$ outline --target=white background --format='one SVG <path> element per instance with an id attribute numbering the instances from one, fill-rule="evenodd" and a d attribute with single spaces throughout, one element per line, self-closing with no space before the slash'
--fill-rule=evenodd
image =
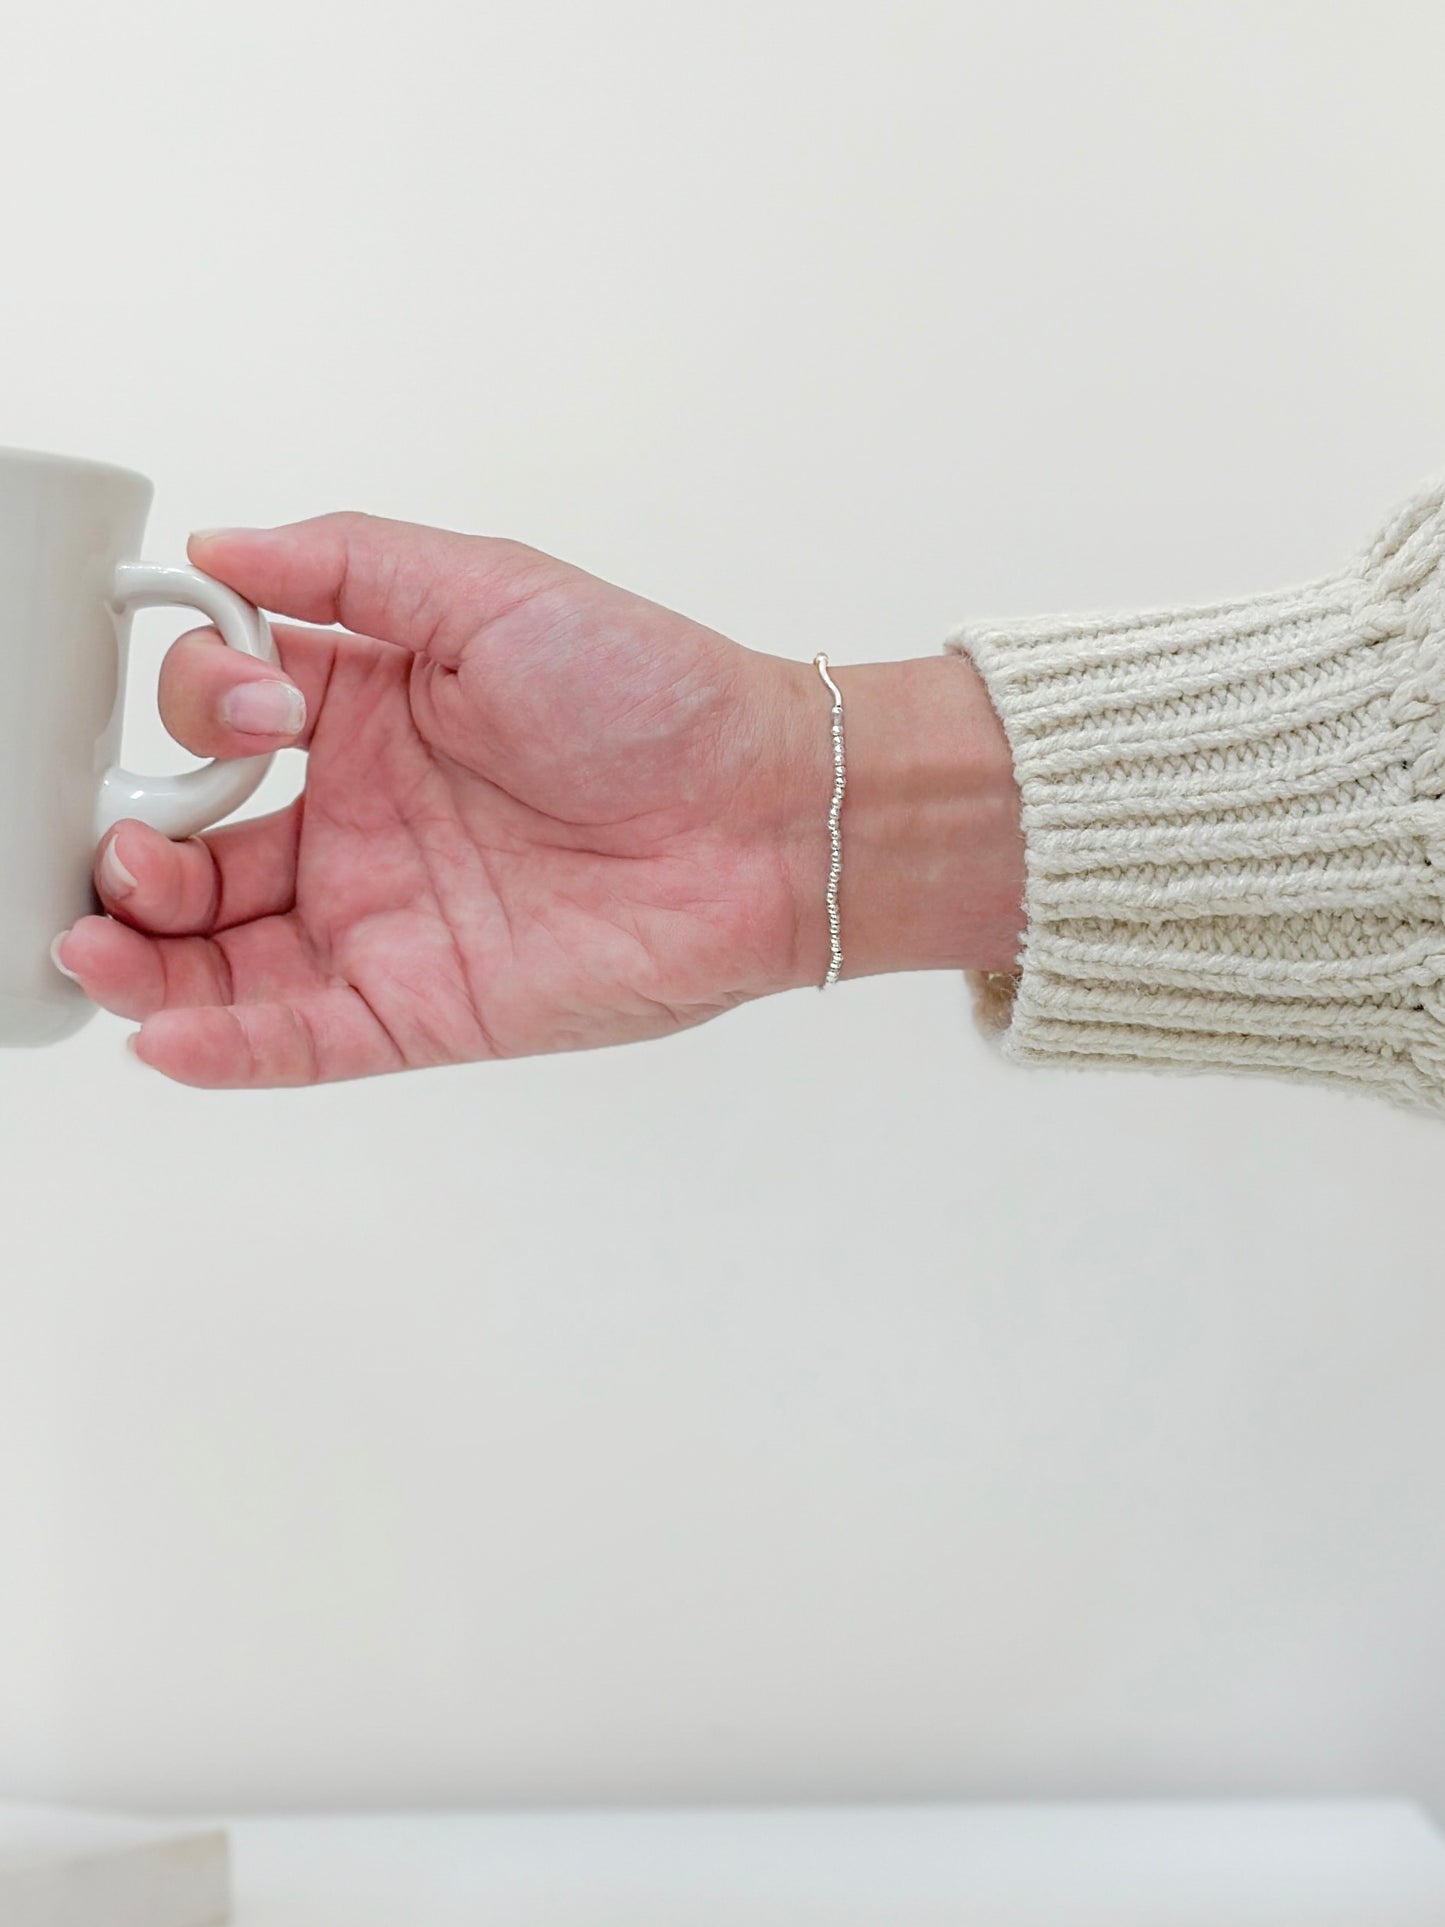
<path id="1" fill-rule="evenodd" d="M 1445 1809 L 1445 1133 L 1373 1100 L 1271 1081 L 1010 1069 L 972 1033 L 962 979 L 950 972 L 793 992 L 663 1043 L 276 1095 L 195 1094 L 142 1070 L 107 1017 L 64 1046 L 0 1058 L 0 1794 L 193 1807 L 1211 1792 L 1408 1791 Z M 0 72 L 0 441 L 120 460 L 157 480 L 150 553 L 178 559 L 187 528 L 354 507 L 524 538 L 773 652 L 850 662 L 930 653 L 963 617 L 1207 598 L 1303 580 L 1337 566 L 1445 456 L 1445 17 L 1419 4 L 557 4 L 555 0 L 274 0 L 51 4 L 8 13 Z M 148 692 L 172 620 L 141 623 L 127 760 L 180 768 Z M 301 771 L 284 758 L 260 802 L 284 800 Z"/>

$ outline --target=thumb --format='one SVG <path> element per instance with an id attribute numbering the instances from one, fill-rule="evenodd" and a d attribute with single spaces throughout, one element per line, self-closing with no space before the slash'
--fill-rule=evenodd
<path id="1" fill-rule="evenodd" d="M 316 624 L 342 624 L 351 631 L 446 659 L 456 654 L 466 633 L 505 599 L 516 601 L 516 587 L 536 553 L 513 541 L 468 535 L 354 512 L 338 512 L 271 528 L 230 528 L 199 531 L 190 536 L 187 553 L 193 564 L 267 610 Z M 463 626 L 448 621 L 460 603 L 467 619 Z"/>

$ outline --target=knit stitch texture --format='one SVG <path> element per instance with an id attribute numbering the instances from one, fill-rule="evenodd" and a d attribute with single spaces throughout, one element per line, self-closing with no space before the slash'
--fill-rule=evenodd
<path id="1" fill-rule="evenodd" d="M 971 977 L 979 1025 L 1012 1061 L 1256 1073 L 1366 1088 L 1417 1112 L 1445 1113 L 1445 474 L 1419 488 L 1345 568 L 1304 585 L 1208 605 L 964 623 L 942 645 L 977 665 L 1012 747 L 1026 849 L 1026 926 L 1013 979 Z"/>

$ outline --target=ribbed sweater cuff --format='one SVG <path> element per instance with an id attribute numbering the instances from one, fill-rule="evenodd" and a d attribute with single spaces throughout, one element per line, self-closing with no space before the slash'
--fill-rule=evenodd
<path id="1" fill-rule="evenodd" d="M 942 645 L 977 665 L 1012 746 L 1026 848 L 1026 926 L 1010 1005 L 999 998 L 999 981 L 974 978 L 979 1019 L 1014 1061 L 1260 1073 L 1368 1087 L 1412 1109 L 1445 1114 L 1445 474 L 1407 500 L 1344 569 L 1304 585 L 1209 605 L 964 623 Z"/>

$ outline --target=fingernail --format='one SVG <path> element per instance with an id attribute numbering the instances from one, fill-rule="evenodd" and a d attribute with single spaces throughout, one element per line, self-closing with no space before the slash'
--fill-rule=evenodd
<path id="1" fill-rule="evenodd" d="M 289 682 L 269 678 L 244 683 L 231 688 L 220 701 L 220 718 L 225 725 L 242 733 L 283 737 L 295 736 L 301 729 L 305 720 L 305 702 L 302 692 Z"/>
<path id="2" fill-rule="evenodd" d="M 55 938 L 50 947 L 50 954 L 51 960 L 57 970 L 64 976 L 74 982 L 79 983 L 80 979 L 77 974 L 64 965 L 59 956 L 59 949 L 69 931 L 67 930 Z"/>
<path id="3" fill-rule="evenodd" d="M 136 886 L 137 880 L 119 857 L 117 845 L 118 838 L 113 835 L 102 851 L 99 868 L 99 880 L 103 893 L 113 898 L 120 898 L 129 894 Z"/>
<path id="4" fill-rule="evenodd" d="M 246 531 L 232 527 L 217 527 L 192 530 L 189 540 L 198 541 L 205 541 Z"/>

